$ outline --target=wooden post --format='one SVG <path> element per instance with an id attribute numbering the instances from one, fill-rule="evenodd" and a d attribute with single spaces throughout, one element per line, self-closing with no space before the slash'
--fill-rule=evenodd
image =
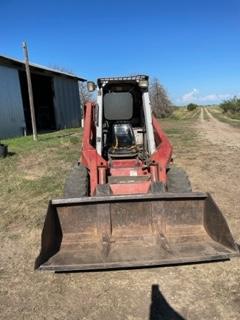
<path id="1" fill-rule="evenodd" d="M 28 91 L 30 107 L 31 119 L 33 135 L 33 140 L 37 141 L 38 137 L 37 138 L 37 133 L 36 122 L 34 105 L 33 94 L 32 86 L 30 69 L 29 64 L 28 50 L 26 42 L 23 42 L 22 45 L 24 53 L 25 59 L 25 64 L 27 80 Z"/>

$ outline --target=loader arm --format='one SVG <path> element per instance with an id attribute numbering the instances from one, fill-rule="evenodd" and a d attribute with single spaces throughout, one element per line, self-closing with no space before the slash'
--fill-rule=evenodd
<path id="1" fill-rule="evenodd" d="M 152 116 L 152 122 L 154 130 L 154 136 L 156 145 L 156 149 L 154 153 L 151 156 L 151 160 L 156 163 L 158 164 L 159 175 L 159 179 L 162 183 L 166 184 L 167 180 L 167 168 L 172 159 L 172 153 L 173 149 L 171 144 L 169 140 L 162 129 L 159 123 L 159 122 L 153 114 Z"/>
<path id="2" fill-rule="evenodd" d="M 84 107 L 84 127 L 82 144 L 82 148 L 80 162 L 87 168 L 89 172 L 90 182 L 90 195 L 94 194 L 98 183 L 98 167 L 107 167 L 107 163 L 97 152 L 95 146 L 95 140 L 96 130 L 94 122 L 94 111 L 96 104 L 91 102 L 87 102 Z"/>

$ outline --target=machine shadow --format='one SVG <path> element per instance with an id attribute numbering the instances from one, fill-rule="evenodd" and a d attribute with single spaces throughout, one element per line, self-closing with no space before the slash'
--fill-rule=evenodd
<path id="1" fill-rule="evenodd" d="M 149 320 L 187 320 L 184 318 L 179 314 L 169 305 L 167 301 L 162 294 L 159 288 L 159 285 L 155 284 L 152 285 L 151 298 L 151 302 L 149 314 Z"/>

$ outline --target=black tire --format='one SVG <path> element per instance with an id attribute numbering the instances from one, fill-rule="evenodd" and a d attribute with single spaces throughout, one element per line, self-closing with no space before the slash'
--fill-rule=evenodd
<path id="1" fill-rule="evenodd" d="M 80 164 L 74 167 L 73 167 L 66 179 L 64 187 L 64 198 L 76 198 L 81 197 L 88 196 L 89 182 L 88 172 L 86 168 L 82 165 Z"/>
<path id="2" fill-rule="evenodd" d="M 5 158 L 7 156 L 8 150 L 8 146 L 3 144 L 0 144 L 0 158 Z"/>
<path id="3" fill-rule="evenodd" d="M 169 170 L 167 173 L 167 191 L 170 192 L 176 193 L 179 192 L 179 193 L 184 192 L 182 193 L 188 192 L 192 192 L 192 189 L 190 181 L 187 174 L 182 168 L 173 167 L 169 169 Z"/>

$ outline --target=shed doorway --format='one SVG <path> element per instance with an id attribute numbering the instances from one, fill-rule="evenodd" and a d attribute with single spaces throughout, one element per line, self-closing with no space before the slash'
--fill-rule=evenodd
<path id="1" fill-rule="evenodd" d="M 56 130 L 56 123 L 54 107 L 54 98 L 53 81 L 52 77 L 43 75 L 35 74 L 31 74 L 33 93 L 34 105 L 36 121 L 36 124 L 38 132 L 49 131 Z M 26 131 L 29 135 L 32 131 L 31 117 L 29 99 L 28 93 L 27 80 L 25 71 L 19 71 L 19 77 L 20 81 L 23 104 L 26 126 Z"/>

